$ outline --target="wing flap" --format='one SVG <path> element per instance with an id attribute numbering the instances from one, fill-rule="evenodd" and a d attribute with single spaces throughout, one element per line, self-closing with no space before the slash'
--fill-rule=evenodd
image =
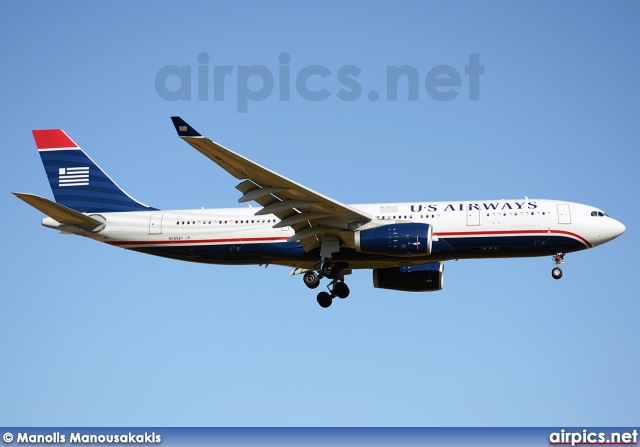
<path id="1" fill-rule="evenodd" d="M 283 188 L 271 187 L 264 188 L 257 188 L 244 194 L 238 201 L 240 203 L 244 203 L 250 201 L 254 201 L 268 195 L 285 191 Z"/>

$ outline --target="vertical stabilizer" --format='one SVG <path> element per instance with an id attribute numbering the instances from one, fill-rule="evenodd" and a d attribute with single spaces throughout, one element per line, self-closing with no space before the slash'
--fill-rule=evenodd
<path id="1" fill-rule="evenodd" d="M 153 210 L 155 209 L 141 203 L 131 197 L 123 190 L 61 129 L 51 129 L 49 130 L 33 130 L 33 135 L 54 195 L 57 203 L 79 212 L 87 213 Z"/>

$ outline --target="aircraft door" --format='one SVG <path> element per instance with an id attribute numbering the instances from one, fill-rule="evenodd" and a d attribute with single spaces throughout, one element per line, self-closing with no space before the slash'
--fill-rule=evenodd
<path id="1" fill-rule="evenodd" d="M 571 218 L 569 205 L 565 204 L 557 204 L 558 216 L 558 223 L 561 224 L 571 224 Z"/>
<path id="2" fill-rule="evenodd" d="M 149 225 L 149 233 L 150 235 L 157 234 L 162 234 L 162 221 L 163 215 L 161 214 L 152 214 L 150 218 Z"/>
<path id="3" fill-rule="evenodd" d="M 470 226 L 476 226 L 480 225 L 480 211 L 478 210 L 468 210 L 467 213 L 467 225 Z"/>

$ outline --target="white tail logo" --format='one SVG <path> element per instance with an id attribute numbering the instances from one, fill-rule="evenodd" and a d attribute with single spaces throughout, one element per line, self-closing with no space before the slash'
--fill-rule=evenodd
<path id="1" fill-rule="evenodd" d="M 71 167 L 69 168 L 59 168 L 59 187 L 76 186 L 89 186 L 89 167 Z"/>

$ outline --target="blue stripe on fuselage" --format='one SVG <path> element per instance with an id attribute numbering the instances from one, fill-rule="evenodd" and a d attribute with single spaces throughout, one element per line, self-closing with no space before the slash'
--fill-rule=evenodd
<path id="1" fill-rule="evenodd" d="M 437 260 L 483 258 L 528 257 L 552 255 L 559 252 L 566 253 L 582 250 L 588 248 L 581 242 L 568 236 L 548 235 L 530 235 L 522 236 L 505 236 L 441 238 L 433 243 L 432 253 L 424 258 L 401 256 L 383 256 L 357 252 L 352 249 L 343 249 L 331 257 L 333 261 L 342 263 L 359 262 L 374 262 L 378 260 L 385 262 L 396 261 L 400 263 L 413 262 L 423 258 L 425 263 Z M 275 242 L 273 243 L 239 243 L 208 245 L 171 245 L 163 246 L 153 245 L 138 247 L 131 247 L 130 249 L 148 254 L 186 261 L 216 264 L 255 264 L 272 263 L 283 264 L 301 262 L 316 262 L 319 258 L 319 248 L 306 254 L 300 242 Z"/>

